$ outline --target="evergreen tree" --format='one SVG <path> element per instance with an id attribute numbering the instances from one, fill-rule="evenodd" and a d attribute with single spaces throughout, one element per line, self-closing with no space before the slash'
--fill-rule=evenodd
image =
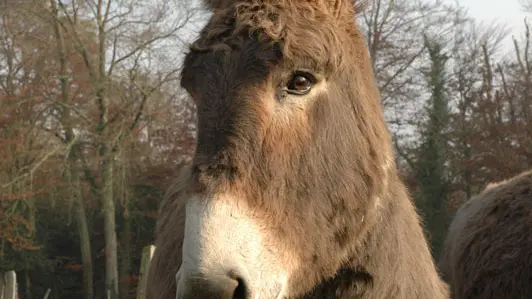
<path id="1" fill-rule="evenodd" d="M 426 107 L 428 118 L 421 128 L 421 141 L 418 151 L 415 167 L 416 176 L 419 186 L 418 206 L 425 217 L 425 225 L 432 246 L 433 254 L 438 257 L 443 245 L 447 224 L 447 212 L 445 204 L 448 198 L 449 190 L 449 184 L 446 176 L 447 142 L 446 130 L 449 124 L 450 116 L 446 91 L 446 63 L 449 57 L 443 52 L 443 46 L 438 41 L 426 37 L 425 41 L 430 61 L 430 67 L 426 74 L 427 82 L 431 95 Z"/>

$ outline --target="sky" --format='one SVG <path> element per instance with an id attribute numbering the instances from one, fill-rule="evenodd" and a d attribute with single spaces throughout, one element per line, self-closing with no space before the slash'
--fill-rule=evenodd
<path id="1" fill-rule="evenodd" d="M 520 27 L 523 23 L 523 18 L 527 15 L 522 10 L 519 0 L 458 0 L 458 3 L 468 9 L 471 15 L 480 20 L 492 20 L 499 19 L 507 22 L 513 26 Z"/>
<path id="2" fill-rule="evenodd" d="M 515 35 L 519 39 L 524 33 L 524 18 L 527 17 L 527 19 L 532 21 L 532 14 L 528 14 L 524 12 L 520 3 L 521 0 L 456 0 L 460 5 L 467 9 L 470 15 L 471 16 L 478 20 L 491 23 L 493 21 L 506 23 L 511 31 L 511 33 L 505 41 L 505 44 L 511 45 L 511 34 Z M 448 2 L 453 3 L 455 0 L 447 0 Z"/>

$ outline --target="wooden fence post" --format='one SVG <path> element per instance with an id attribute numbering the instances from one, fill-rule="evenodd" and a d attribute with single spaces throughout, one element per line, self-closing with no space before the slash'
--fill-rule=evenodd
<path id="1" fill-rule="evenodd" d="M 4 273 L 5 272 L 0 272 L 0 299 L 5 299 L 4 292 L 5 288 Z"/>
<path id="2" fill-rule="evenodd" d="M 139 277 L 137 288 L 137 299 L 146 299 L 147 280 L 149 268 L 153 254 L 156 249 L 154 245 L 150 245 L 143 248 L 141 262 Z"/>
<path id="3" fill-rule="evenodd" d="M 6 272 L 0 272 L 0 299 L 18 299 L 17 285 L 16 276 L 16 272 L 14 271 L 10 271 Z"/>

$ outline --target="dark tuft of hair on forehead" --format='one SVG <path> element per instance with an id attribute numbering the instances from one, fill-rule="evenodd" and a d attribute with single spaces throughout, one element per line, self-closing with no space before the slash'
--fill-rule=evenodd
<path id="1" fill-rule="evenodd" d="M 209 23 L 204 29 L 198 40 L 189 48 L 194 51 L 209 50 L 230 50 L 241 43 L 243 37 L 248 36 L 263 42 L 281 45 L 281 51 L 284 58 L 288 62 L 298 59 L 306 59 L 326 69 L 337 69 L 345 58 L 352 55 L 346 47 L 345 38 L 341 33 L 351 35 L 356 29 L 354 17 L 366 8 L 368 1 L 363 0 L 241 0 L 204 0 L 205 4 L 210 6 L 214 13 Z M 331 53 L 330 48 L 338 49 Z"/>
<path id="2" fill-rule="evenodd" d="M 239 2 L 244 2 L 246 1 L 238 0 L 203 0 L 203 5 L 206 7 L 214 10 L 228 7 Z M 352 1 L 354 7 L 357 14 L 360 13 L 364 12 L 365 10 L 369 5 L 369 1 L 367 0 L 346 0 L 348 1 Z M 295 0 L 293 1 L 297 1 L 299 0 Z M 312 1 L 307 1 L 310 2 Z"/>

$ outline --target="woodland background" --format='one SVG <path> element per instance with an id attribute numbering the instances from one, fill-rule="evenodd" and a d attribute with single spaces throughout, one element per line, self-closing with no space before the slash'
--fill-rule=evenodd
<path id="1" fill-rule="evenodd" d="M 182 54 L 208 16 L 197 4 L 180 0 L 0 0 L 0 270 L 17 270 L 21 298 L 42 298 L 47 288 L 53 289 L 50 298 L 104 298 L 107 289 L 117 298 L 134 298 L 142 247 L 152 243 L 157 207 L 168 184 L 182 165 L 190 159 L 195 139 L 195 108 L 178 85 Z M 446 230 L 457 206 L 490 182 L 507 178 L 532 167 L 532 54 L 528 24 L 524 20 L 525 35 L 513 38 L 502 24 L 478 24 L 457 4 L 445 4 L 437 0 L 371 0 L 369 9 L 357 19 L 366 35 L 390 129 L 394 136 L 401 172 L 422 214 L 435 258 L 439 257 Z M 509 38 L 513 49 L 503 45 Z M 526 2 L 522 8 L 532 12 Z"/>

